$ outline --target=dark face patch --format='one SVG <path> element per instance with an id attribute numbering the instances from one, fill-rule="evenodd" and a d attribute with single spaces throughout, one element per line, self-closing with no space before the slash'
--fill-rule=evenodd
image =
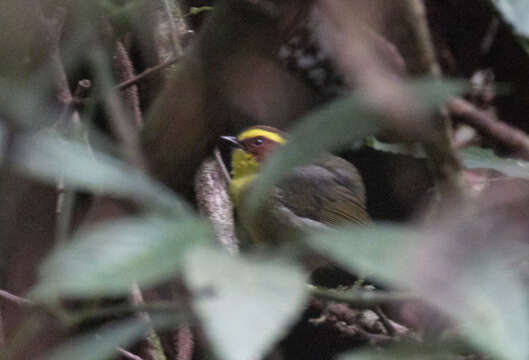
<path id="1" fill-rule="evenodd" d="M 267 138 L 263 136 L 257 136 L 255 137 L 249 138 L 242 141 L 241 144 L 243 149 L 248 152 L 255 156 L 255 157 L 258 162 L 262 162 L 266 158 L 267 154 L 276 148 L 280 144 Z"/>

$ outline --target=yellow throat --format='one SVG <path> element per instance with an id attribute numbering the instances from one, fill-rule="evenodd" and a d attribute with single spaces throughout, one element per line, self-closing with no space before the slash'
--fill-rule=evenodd
<path id="1" fill-rule="evenodd" d="M 241 194 L 244 190 L 258 174 L 260 170 L 260 164 L 256 157 L 251 153 L 240 148 L 232 150 L 231 159 L 231 172 L 232 178 L 230 182 L 230 194 L 235 207 L 239 205 Z M 277 132 L 264 129 L 258 127 L 254 127 L 244 131 L 238 135 L 237 140 L 242 143 L 246 140 L 254 138 L 261 137 L 268 139 L 276 143 L 282 144 L 285 143 L 284 137 Z"/>

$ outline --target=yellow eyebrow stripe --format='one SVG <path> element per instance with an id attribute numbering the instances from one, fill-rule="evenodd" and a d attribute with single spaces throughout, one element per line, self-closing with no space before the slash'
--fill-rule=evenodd
<path id="1" fill-rule="evenodd" d="M 257 129 L 250 129 L 240 134 L 237 139 L 239 141 L 243 141 L 247 139 L 252 138 L 259 136 L 261 136 L 271 140 L 272 141 L 279 143 L 284 143 L 285 139 L 280 135 L 274 132 L 271 132 L 266 130 L 255 128 Z"/>

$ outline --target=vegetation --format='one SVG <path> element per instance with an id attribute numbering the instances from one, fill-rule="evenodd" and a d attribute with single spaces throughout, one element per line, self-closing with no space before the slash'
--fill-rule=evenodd
<path id="1" fill-rule="evenodd" d="M 72 0 L 7 0 L 0 18 L 0 124 L 2 209 L 0 216 L 0 359 L 218 359 L 222 360 L 293 359 L 476 359 L 529 360 L 529 125 L 525 117 L 529 104 L 528 6 L 522 1 L 330 1 L 222 0 L 214 1 Z M 246 204 L 249 217 L 259 217 L 259 206 L 273 186 L 294 167 L 309 162 L 326 150 L 339 153 L 358 167 L 365 181 L 372 225 L 342 227 L 307 233 L 303 241 L 271 249 L 245 246 L 244 235 L 236 231 L 222 167 L 224 152 L 217 139 L 252 124 L 268 124 L 289 130 L 290 140 L 268 159 Z M 307 83 L 277 56 L 301 18 L 316 14 L 324 25 L 323 41 L 343 87 L 338 96 Z M 331 284 L 306 269 L 304 261 L 309 256 L 324 257 L 333 264 Z"/>

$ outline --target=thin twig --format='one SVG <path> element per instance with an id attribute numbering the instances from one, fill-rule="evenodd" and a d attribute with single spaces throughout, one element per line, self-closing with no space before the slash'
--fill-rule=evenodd
<path id="1" fill-rule="evenodd" d="M 314 308 L 320 310 L 320 317 L 309 319 L 310 323 L 316 326 L 326 326 L 334 329 L 339 332 L 341 336 L 349 337 L 357 341 L 367 342 L 371 344 L 376 344 L 382 342 L 390 342 L 405 338 L 412 341 L 414 340 L 414 334 L 406 327 L 397 323 L 387 319 L 395 331 L 393 335 L 380 333 L 378 328 L 373 332 L 373 321 L 376 321 L 378 326 L 384 326 L 382 318 L 370 309 L 356 309 L 344 304 L 315 300 L 311 304 Z"/>
<path id="2" fill-rule="evenodd" d="M 451 126 L 449 118 L 445 111 L 442 111 L 432 119 L 433 125 L 429 133 L 424 136 L 423 143 L 424 149 L 430 160 L 436 183 L 439 194 L 443 199 L 465 196 L 464 185 L 462 174 L 462 166 L 460 161 L 452 147 L 451 136 Z M 437 61 L 435 53 L 435 49 L 433 45 L 426 15 L 425 5 L 423 0 L 404 0 L 403 4 L 406 10 L 404 16 L 407 17 L 407 22 L 413 33 L 416 44 L 417 54 L 423 67 L 422 72 L 437 77 L 441 75 L 440 67 Z"/>
<path id="3" fill-rule="evenodd" d="M 111 85 L 111 76 L 109 72 L 109 65 L 106 61 L 102 47 L 96 47 L 92 53 L 92 64 L 97 75 L 99 89 L 103 95 L 105 105 L 105 109 L 109 115 L 111 127 L 113 131 L 120 143 L 124 160 L 142 171 L 146 168 L 144 159 L 139 144 L 139 131 L 129 118 L 126 110 L 122 101 Z"/>
<path id="4" fill-rule="evenodd" d="M 448 106 L 449 111 L 460 121 L 471 126 L 475 129 L 483 136 L 501 145 L 506 146 L 509 150 L 513 152 L 513 155 L 524 160 L 529 160 L 529 136 L 522 131 L 515 128 L 495 118 L 495 116 L 488 112 L 480 110 L 466 100 L 458 98 L 450 102 Z"/>
<path id="5" fill-rule="evenodd" d="M 484 36 L 481 42 L 480 49 L 481 55 L 483 56 L 487 55 L 490 51 L 490 49 L 496 38 L 501 23 L 497 16 L 494 16 L 492 19 L 487 31 Z"/>
<path id="6" fill-rule="evenodd" d="M 119 81 L 125 81 L 135 76 L 135 72 L 133 64 L 127 50 L 122 41 L 118 40 L 117 39 L 115 47 L 115 55 L 113 58 L 113 67 Z M 139 100 L 138 87 L 135 85 L 129 87 L 121 93 L 121 97 L 125 106 L 128 111 L 128 115 L 137 129 L 141 129 L 144 125 Z"/>
<path id="7" fill-rule="evenodd" d="M 15 295 L 9 292 L 4 290 L 0 290 L 0 298 L 6 299 L 7 300 L 17 305 L 27 307 L 32 307 L 36 304 L 32 301 Z"/>
<path id="8" fill-rule="evenodd" d="M 395 336 L 397 332 L 396 332 L 395 328 L 387 316 L 383 311 L 379 305 L 375 306 L 373 310 L 378 316 L 381 322 L 390 336 Z"/>
<path id="9" fill-rule="evenodd" d="M 176 338 L 177 346 L 177 350 L 178 356 L 177 360 L 192 360 L 194 347 L 195 347 L 194 338 L 193 334 L 189 326 L 183 326 L 177 330 Z"/>
<path id="10" fill-rule="evenodd" d="M 172 49 L 173 56 L 181 56 L 182 52 L 182 47 L 179 40 L 179 33 L 177 28 L 175 19 L 173 15 L 173 10 L 168 0 L 162 0 L 166 17 L 166 21 L 168 22 L 170 31 L 170 37 Z M 183 21 L 183 19 L 180 15 L 178 21 Z M 181 13 L 181 9 L 178 9 L 180 13 Z"/>
<path id="11" fill-rule="evenodd" d="M 62 107 L 57 123 L 67 131 L 71 128 L 75 128 L 69 120 L 76 116 L 73 110 L 74 99 L 68 83 L 68 78 L 60 54 L 60 42 L 67 13 L 65 8 L 59 6 L 56 9 L 54 18 L 50 21 L 42 20 L 48 23 L 48 30 L 52 43 L 51 47 L 52 51 L 50 57 L 54 76 L 57 98 Z M 64 243 L 68 233 L 73 210 L 73 201 L 75 194 L 72 190 L 65 187 L 64 181 L 61 177 L 57 184 L 56 217 L 56 244 L 60 244 Z M 45 19 L 42 9 L 38 6 L 41 18 Z M 76 92 L 81 94 L 79 87 Z"/>
<path id="12" fill-rule="evenodd" d="M 408 293 L 394 292 L 371 291 L 357 290 L 341 291 L 323 288 L 312 285 L 307 285 L 310 294 L 314 297 L 325 300 L 343 303 L 358 307 L 370 307 L 376 305 L 385 303 L 405 301 L 413 299 L 412 295 Z"/>
<path id="13" fill-rule="evenodd" d="M 97 309 L 92 309 L 70 313 L 65 316 L 75 325 L 90 319 L 95 319 L 104 318 L 110 316 L 122 315 L 131 313 L 144 312 L 166 312 L 164 311 L 175 313 L 175 312 L 184 313 L 182 306 L 174 302 L 166 301 L 160 301 L 156 302 L 110 306 Z M 4 290 L 0 290 L 0 297 L 19 306 L 28 307 L 36 307 L 38 304 L 31 300 L 13 294 Z M 56 313 L 53 311 L 52 315 Z"/>
<path id="14" fill-rule="evenodd" d="M 72 100 L 72 95 L 68 83 L 68 79 L 60 54 L 60 43 L 67 14 L 66 8 L 59 6 L 55 9 L 54 17 L 50 20 L 46 20 L 46 17 L 43 13 L 41 6 L 37 5 L 37 9 L 43 22 L 47 25 L 46 27 L 49 34 L 49 38 L 51 39 L 51 45 L 50 47 L 52 51 L 50 55 L 52 69 L 53 69 L 55 85 L 57 89 L 57 98 L 63 106 L 69 106 Z"/>
<path id="15" fill-rule="evenodd" d="M 132 360 L 143 360 L 141 357 L 134 354 L 128 351 L 121 347 L 117 347 L 118 352 L 126 358 Z"/>
<path id="16" fill-rule="evenodd" d="M 431 74 L 435 76 L 440 76 L 441 72 L 440 67 L 436 59 L 435 49 L 432 43 L 430 31 L 428 25 L 428 21 L 426 17 L 426 9 L 423 0 L 404 0 L 402 3 L 405 8 L 404 14 L 407 24 L 410 28 L 417 51 L 421 67 L 422 67 L 421 72 Z"/>
<path id="17" fill-rule="evenodd" d="M 69 323 L 68 326 L 75 326 L 87 320 L 99 319 L 114 316 L 130 314 L 140 312 L 170 312 L 174 314 L 177 313 L 182 316 L 182 322 L 187 320 L 185 313 L 184 308 L 180 305 L 170 301 L 158 301 L 154 302 L 144 303 L 135 305 L 129 304 L 125 304 L 113 306 L 109 306 L 97 309 L 93 309 L 71 313 L 67 315 Z"/>
<path id="18" fill-rule="evenodd" d="M 71 188 L 65 185 L 62 176 L 57 183 L 56 218 L 56 243 L 58 246 L 65 244 L 71 229 L 71 222 L 74 210 L 76 196 L 76 192 Z M 81 101 L 88 95 L 91 87 L 91 80 L 84 79 L 79 81 L 73 95 L 69 98 L 69 103 L 65 103 L 61 117 L 70 115 L 69 122 L 65 123 L 65 119 L 60 119 L 58 123 L 64 133 L 68 136 L 74 138 L 79 138 L 83 130 L 82 127 L 79 111 L 74 109 L 75 104 Z"/>
<path id="19" fill-rule="evenodd" d="M 149 358 L 156 359 L 165 359 L 165 356 L 159 347 L 160 341 L 159 337 L 152 327 L 150 327 L 145 338 L 142 342 L 142 349 L 144 354 L 149 354 Z M 145 303 L 144 298 L 139 285 L 135 283 L 132 287 L 131 292 L 130 299 L 131 303 L 135 306 Z M 152 320 L 148 313 L 143 311 L 140 311 L 136 313 L 137 316 L 148 324 L 152 324 Z"/>
<path id="20" fill-rule="evenodd" d="M 5 347 L 6 343 L 6 338 L 4 326 L 1 307 L 0 309 L 0 350 L 1 350 Z"/>
<path id="21" fill-rule="evenodd" d="M 123 90 L 137 83 L 142 80 L 148 76 L 169 66 L 177 62 L 181 59 L 181 56 L 177 57 L 173 57 L 168 59 L 157 65 L 147 69 L 141 73 L 127 80 L 122 82 L 114 87 L 115 90 Z"/>

